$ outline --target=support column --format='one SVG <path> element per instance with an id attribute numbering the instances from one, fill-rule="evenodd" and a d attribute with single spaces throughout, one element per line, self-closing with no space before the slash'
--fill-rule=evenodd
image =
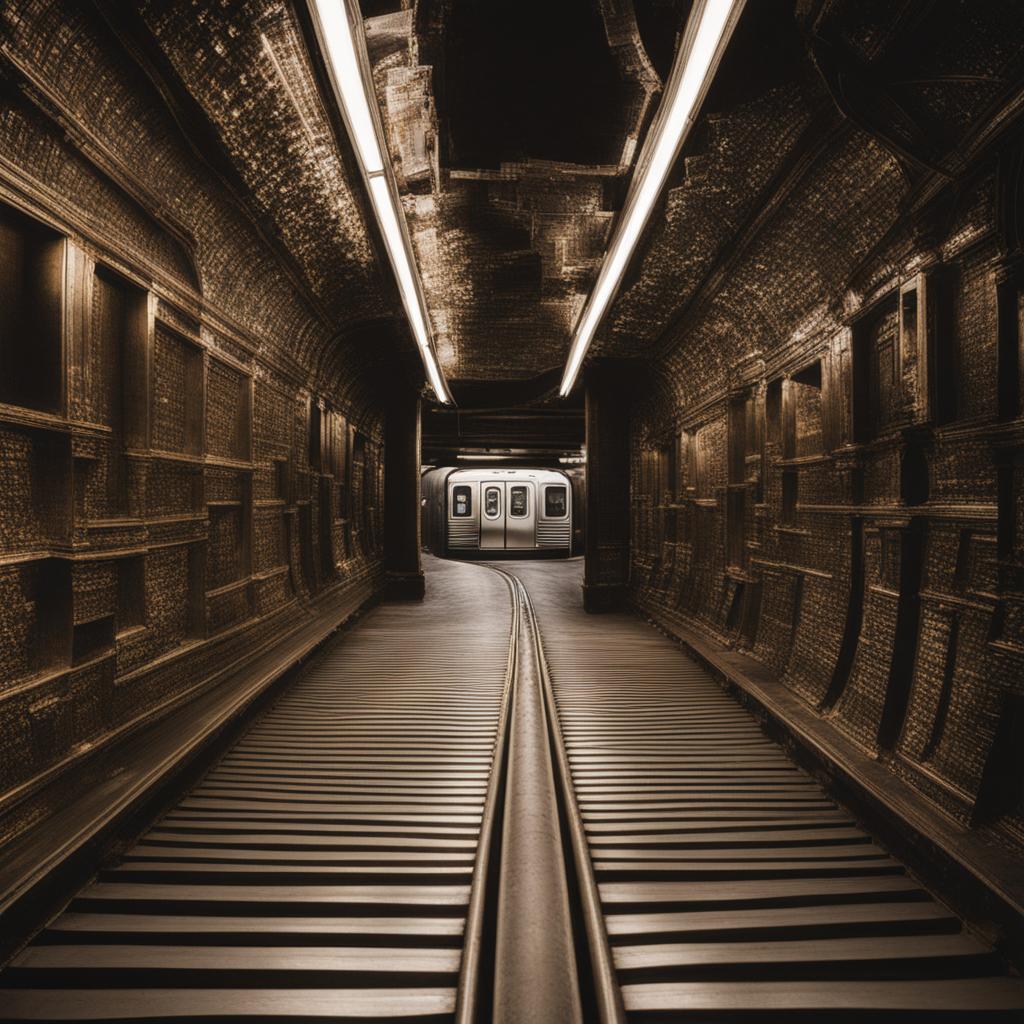
<path id="1" fill-rule="evenodd" d="M 588 364 L 584 373 L 586 424 L 586 525 L 583 600 L 586 612 L 600 612 L 619 609 L 626 601 L 630 558 L 630 408 L 633 372 L 630 366 L 615 360 Z"/>
<path id="2" fill-rule="evenodd" d="M 393 397 L 387 410 L 385 423 L 384 482 L 384 566 L 386 574 L 386 597 L 396 600 L 418 600 L 424 598 L 425 586 L 420 557 L 420 399 L 415 393 L 401 392 Z"/>

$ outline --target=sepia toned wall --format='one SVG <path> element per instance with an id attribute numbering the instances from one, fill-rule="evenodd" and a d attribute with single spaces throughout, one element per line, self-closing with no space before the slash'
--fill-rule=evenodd
<path id="1" fill-rule="evenodd" d="M 1024 501 L 1021 403 L 1020 142 L 1012 137 L 978 155 L 957 183 L 908 215 L 915 196 L 898 160 L 875 140 L 847 124 L 791 183 L 785 204 L 759 226 L 724 278 L 671 329 L 653 366 L 655 388 L 635 401 L 633 423 L 631 591 L 636 604 L 659 620 L 681 622 L 756 659 L 831 726 L 916 788 L 922 802 L 1017 849 L 1024 841 L 1019 730 L 1024 710 L 1024 551 L 1020 526 Z"/>
<path id="2" fill-rule="evenodd" d="M 0 156 L 0 779 L 0 841 L 8 840 L 52 809 L 86 766 L 115 741 L 206 691 L 229 671 L 278 643 L 350 594 L 357 603 L 373 593 L 381 576 L 383 433 L 372 375 L 354 347 L 339 348 L 337 320 L 282 254 L 242 200 L 193 150 L 161 95 L 126 56 L 121 43 L 90 5 L 23 3 L 4 9 Z M 354 268 L 333 279 L 374 303 Z M 363 233 L 357 209 L 348 205 L 337 231 Z M 361 234 L 352 260 L 372 267 L 372 253 Z M 213 43 L 195 38 L 193 53 Z"/>

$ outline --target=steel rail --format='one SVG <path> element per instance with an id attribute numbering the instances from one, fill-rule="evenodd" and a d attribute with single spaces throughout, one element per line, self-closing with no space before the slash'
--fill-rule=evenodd
<path id="1" fill-rule="evenodd" d="M 550 674 L 535 610 L 526 587 L 517 576 L 497 566 L 484 564 L 489 569 L 506 579 L 516 596 L 516 620 L 524 620 L 530 639 L 530 646 L 539 670 L 548 735 L 553 757 L 555 782 L 563 812 L 562 819 L 571 854 L 579 900 L 577 910 L 582 921 L 589 964 L 590 1001 L 599 1024 L 625 1024 L 625 1011 L 614 965 L 598 888 L 593 869 L 584 824 L 576 798 L 568 755 L 562 733 Z"/>
<path id="2" fill-rule="evenodd" d="M 523 643 L 515 590 L 456 562 L 437 565 L 431 602 L 382 604 L 311 664 L 234 740 L 219 760 L 142 834 L 139 841 L 97 875 L 0 976 L 0 1018 L 7 1020 L 211 1019 L 228 1012 L 241 1019 L 452 1020 L 459 1003 L 476 1006 L 481 961 L 493 963 L 478 939 L 491 878 L 515 676 L 517 645 Z M 475 1017 L 487 1020 L 486 1004 Z"/>
<path id="3" fill-rule="evenodd" d="M 557 768 L 557 777 L 566 813 L 565 817 L 571 845 L 590 960 L 593 995 L 599 1024 L 625 1024 L 626 1017 L 620 989 L 616 975 L 599 892 L 594 873 L 582 816 L 577 803 L 569 760 L 561 728 L 549 669 L 533 605 L 524 584 L 517 579 L 521 600 L 529 612 L 529 621 L 538 654 L 550 732 Z"/>
<path id="4" fill-rule="evenodd" d="M 465 925 L 463 949 L 457 992 L 455 1024 L 477 1024 L 481 1010 L 481 992 L 483 972 L 491 967 L 483 962 L 483 953 L 493 908 L 487 905 L 493 900 L 492 881 L 496 860 L 491 855 L 491 849 L 500 833 L 499 813 L 503 806 L 511 722 L 511 710 L 517 672 L 520 619 L 520 602 L 512 581 L 506 577 L 511 605 L 510 637 L 503 698 L 491 769 L 478 839 L 477 856 L 472 878 L 470 901 Z"/>

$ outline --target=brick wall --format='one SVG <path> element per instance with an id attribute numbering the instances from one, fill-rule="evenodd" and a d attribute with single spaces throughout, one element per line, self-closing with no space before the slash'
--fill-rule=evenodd
<path id="1" fill-rule="evenodd" d="M 251 214 L 255 204 L 282 181 L 284 163 L 249 194 L 235 193 L 198 158 L 165 104 L 93 9 L 26 1 L 4 7 L 2 71 L 9 81 L 0 110 L 0 272 L 4 309 L 0 340 L 7 382 L 0 400 L 0 843 L 46 814 L 59 788 L 88 758 L 153 714 L 199 693 L 216 674 L 301 625 L 344 589 L 375 582 L 380 572 L 381 430 L 372 380 L 355 347 L 334 348 L 341 319 L 320 301 L 318 278 L 302 276 Z M 332 294 L 350 316 L 358 292 L 363 313 L 376 308 L 370 253 L 358 211 L 348 195 L 333 230 L 353 253 L 347 265 L 304 251 L 299 266 L 319 260 Z M 310 464 L 311 410 L 328 404 L 345 428 L 335 447 L 360 449 L 360 481 L 349 488 L 348 519 L 320 504 L 323 460 Z M 295 75 L 312 78 L 286 25 L 263 21 Z M 299 117 L 276 78 L 278 132 L 302 131 Z M 200 37 L 218 28 L 196 19 L 188 41 L 189 58 L 213 43 Z M 360 537 L 353 547 L 319 544 L 347 526 Z M 257 74 L 276 75 L 266 53 L 256 55 Z M 32 330 L 39 358 L 22 358 Z M 301 250 L 299 224 L 289 238 Z M 158 31 L 172 28 L 153 14 Z"/>
<path id="2" fill-rule="evenodd" d="M 1019 378 L 1014 408 L 1000 412 L 1000 350 L 1019 349 L 1020 280 L 1001 233 L 991 162 L 974 173 L 956 210 L 926 242 L 902 220 L 896 207 L 901 188 L 887 159 L 862 138 L 836 139 L 710 298 L 663 341 L 657 392 L 636 402 L 633 425 L 635 465 L 642 467 L 656 451 L 697 444 L 698 455 L 682 461 L 678 496 L 666 501 L 649 472 L 634 471 L 631 587 L 637 604 L 661 616 L 679 618 L 762 661 L 804 702 L 949 814 L 1016 846 L 1024 835 L 1020 791 L 1004 779 L 1020 774 L 1012 723 L 1020 720 L 1024 656 L 1020 627 L 1021 476 Z M 826 216 L 846 226 L 828 239 L 809 224 Z M 743 468 L 742 480 L 726 473 L 727 463 Z M 665 543 L 651 524 L 663 515 Z M 730 295 L 748 295 L 746 312 Z"/>

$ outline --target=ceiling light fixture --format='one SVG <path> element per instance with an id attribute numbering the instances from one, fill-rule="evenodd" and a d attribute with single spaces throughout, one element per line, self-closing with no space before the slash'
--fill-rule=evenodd
<path id="1" fill-rule="evenodd" d="M 656 116 L 637 162 L 622 212 L 593 290 L 578 319 L 559 394 L 564 398 L 571 392 L 590 344 L 618 288 L 631 256 L 709 87 L 744 5 L 744 0 L 695 0 Z"/>
<path id="2" fill-rule="evenodd" d="M 379 118 L 370 100 L 372 90 L 358 4 L 352 0 L 309 0 L 309 9 L 331 83 L 368 190 L 374 212 L 396 280 L 401 299 L 431 387 L 440 403 L 451 403 L 452 399 L 434 349 L 429 318 L 405 220 L 390 167 L 385 160 Z"/>

